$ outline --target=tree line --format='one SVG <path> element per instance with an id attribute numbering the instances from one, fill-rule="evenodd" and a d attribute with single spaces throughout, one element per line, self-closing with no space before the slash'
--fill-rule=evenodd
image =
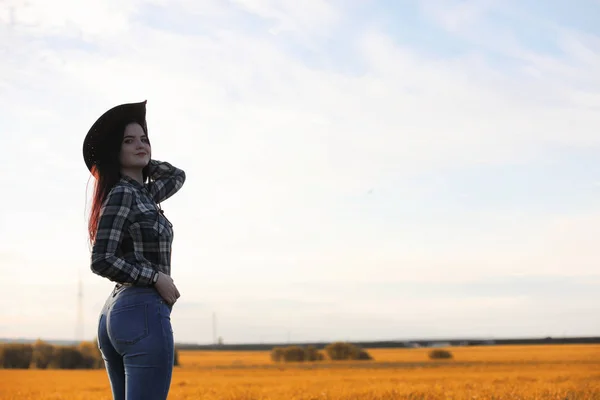
<path id="1" fill-rule="evenodd" d="M 96 341 L 83 341 L 76 345 L 54 345 L 39 339 L 32 344 L 10 343 L 0 344 L 0 368 L 11 369 L 95 369 L 104 368 L 104 361 L 102 357 Z M 179 365 L 178 356 L 178 352 L 176 349 L 175 354 L 175 365 Z"/>
<path id="2" fill-rule="evenodd" d="M 323 361 L 327 359 L 332 361 L 349 360 L 373 360 L 373 357 L 364 349 L 354 344 L 346 342 L 334 342 L 325 346 L 322 352 L 312 345 L 304 346 L 294 345 L 285 347 L 277 346 L 272 349 L 271 354 L 271 359 L 276 362 L 286 362 Z"/>
<path id="3" fill-rule="evenodd" d="M 35 343 L 30 344 L 12 343 L 0 344 L 0 368 L 9 369 L 97 369 L 105 367 L 100 351 L 95 340 L 89 342 L 85 341 L 75 345 L 54 345 L 38 339 Z M 316 362 L 328 360 L 333 361 L 351 360 L 364 361 L 374 360 L 372 355 L 360 346 L 352 343 L 344 342 L 333 342 L 320 349 L 313 345 L 302 346 L 298 345 L 280 346 L 273 347 L 270 354 L 272 361 L 277 363 L 284 362 Z M 453 359 L 452 353 L 444 349 L 435 349 L 429 352 L 429 359 Z M 179 350 L 175 348 L 175 365 L 179 366 Z"/>

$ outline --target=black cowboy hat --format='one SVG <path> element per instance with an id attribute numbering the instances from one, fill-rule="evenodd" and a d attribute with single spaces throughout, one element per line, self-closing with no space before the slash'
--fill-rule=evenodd
<path id="1" fill-rule="evenodd" d="M 108 153 L 109 146 L 117 140 L 120 141 L 125 127 L 128 123 L 135 122 L 139 123 L 147 136 L 146 111 L 146 105 L 147 99 L 142 102 L 121 104 L 110 109 L 100 116 L 95 122 L 89 130 L 84 140 L 83 147 L 83 154 L 84 160 L 90 172 L 93 166 L 104 160 L 104 156 Z"/>

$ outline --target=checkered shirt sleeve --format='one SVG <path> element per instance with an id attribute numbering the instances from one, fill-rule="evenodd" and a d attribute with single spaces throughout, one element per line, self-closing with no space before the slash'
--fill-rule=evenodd
<path id="1" fill-rule="evenodd" d="M 121 283 L 130 283 L 140 287 L 149 285 L 154 274 L 155 270 L 148 261 L 141 259 L 134 264 L 125 260 L 120 254 L 121 243 L 128 229 L 132 222 L 134 197 L 132 188 L 122 185 L 116 185 L 110 192 L 101 209 L 96 238 L 92 251 L 91 268 L 93 272 L 110 280 Z"/>
<path id="2" fill-rule="evenodd" d="M 151 160 L 150 163 L 149 176 L 152 183 L 148 185 L 148 189 L 154 201 L 159 203 L 167 199 L 177 192 L 184 184 L 186 176 L 184 171 L 175 167 L 167 162 L 155 160 Z"/>

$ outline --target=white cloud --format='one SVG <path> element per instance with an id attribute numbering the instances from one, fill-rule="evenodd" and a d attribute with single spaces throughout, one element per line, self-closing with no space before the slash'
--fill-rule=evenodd
<path id="1" fill-rule="evenodd" d="M 340 12 L 333 6 L 331 1 L 319 0 L 311 0 L 300 2 L 292 0 L 233 0 L 234 3 L 239 5 L 248 11 L 257 15 L 267 20 L 275 21 L 276 25 L 268 31 L 276 34 L 283 31 L 290 31 L 298 33 L 311 33 L 320 32 L 328 29 L 340 19 Z"/>
<path id="2" fill-rule="evenodd" d="M 3 2 L 0 14 L 0 23 L 6 24 L 13 28 L 39 37 L 49 35 L 72 36 L 96 36 L 110 34 L 121 34 L 126 32 L 128 28 L 128 17 L 140 2 L 136 0 L 117 1 L 107 0 L 101 2 L 83 3 L 76 0 L 58 0 L 50 3 L 42 0 L 7 0 Z"/>
<path id="3" fill-rule="evenodd" d="M 495 0 L 456 0 L 420 0 L 419 3 L 423 11 L 435 21 L 440 24 L 449 31 L 459 31 L 475 22 L 479 22 L 492 7 L 499 2 Z"/>

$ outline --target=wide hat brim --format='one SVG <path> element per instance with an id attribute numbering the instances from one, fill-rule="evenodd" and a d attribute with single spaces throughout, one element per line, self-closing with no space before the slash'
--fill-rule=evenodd
<path id="1" fill-rule="evenodd" d="M 116 137 L 112 135 L 122 135 L 124 127 L 127 123 L 134 122 L 140 123 L 147 135 L 146 114 L 146 107 L 147 99 L 141 102 L 121 104 L 110 109 L 100 116 L 91 127 L 85 137 L 83 144 L 83 155 L 87 168 L 91 171 L 94 165 L 101 161 L 109 150 L 110 142 Z"/>

